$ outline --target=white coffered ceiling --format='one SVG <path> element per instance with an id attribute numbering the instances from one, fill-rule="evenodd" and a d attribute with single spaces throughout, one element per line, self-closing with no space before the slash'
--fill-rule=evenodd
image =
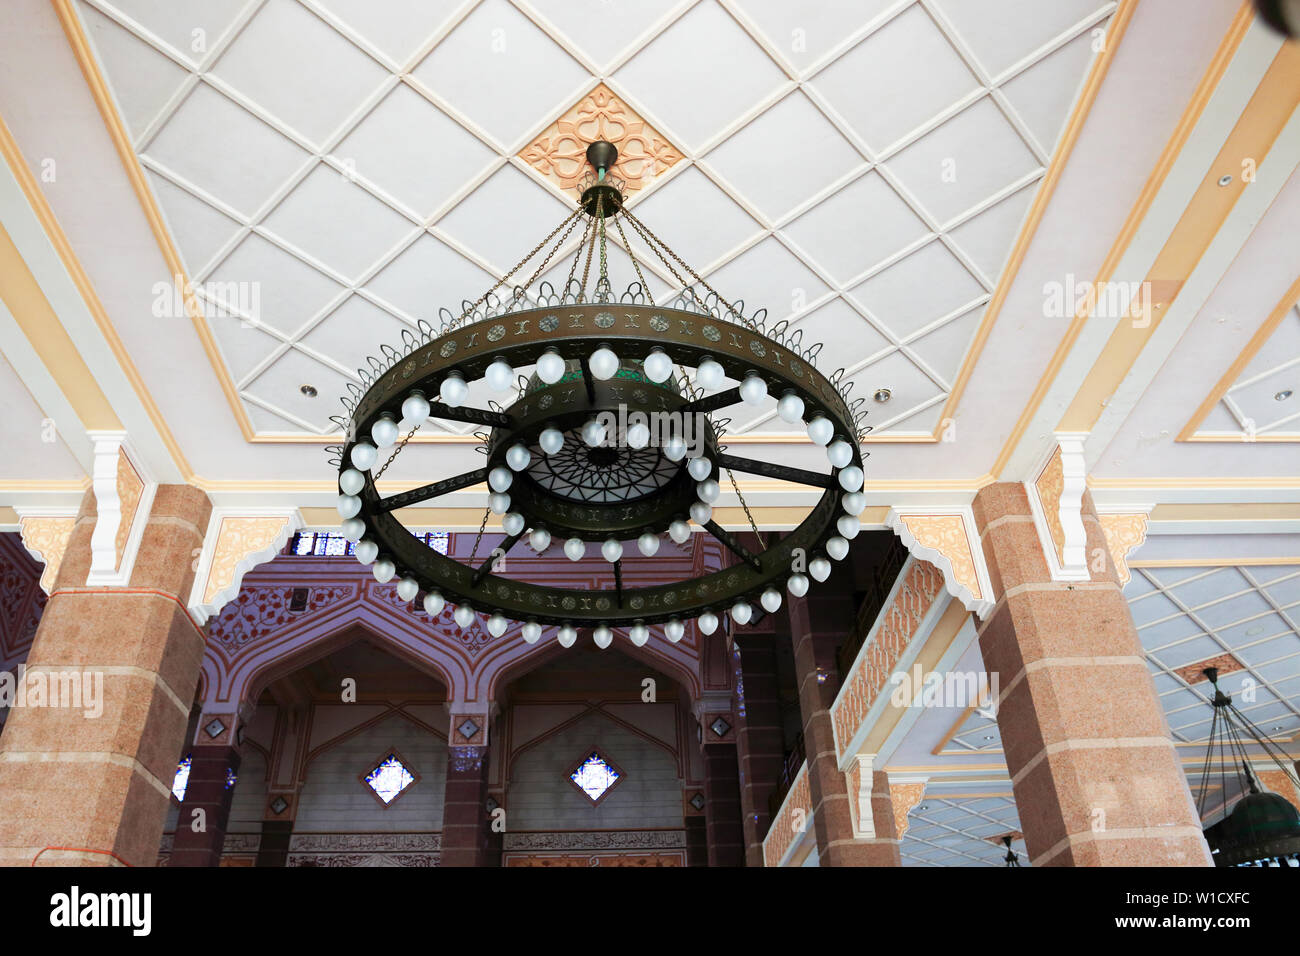
<path id="1" fill-rule="evenodd" d="M 205 293 L 220 358 L 259 434 L 326 434 L 337 396 L 365 357 L 421 319 L 437 324 L 439 310 L 475 298 L 557 222 L 572 200 L 516 154 L 602 81 L 685 156 L 636 195 L 637 212 L 719 288 L 778 318 L 795 317 L 864 391 L 889 388 L 894 398 L 871 415 L 877 433 L 929 432 L 936 423 L 1082 81 L 1114 4 L 1092 0 L 952 0 L 790 3 L 763 0 L 574 3 L 555 0 L 376 4 L 354 0 L 78 1 L 84 26 L 190 279 Z M 732 432 L 783 430 L 771 411 L 733 423 Z M 615 286 L 635 277 L 615 259 Z M 671 277 L 659 271 L 650 286 L 662 293 Z"/>

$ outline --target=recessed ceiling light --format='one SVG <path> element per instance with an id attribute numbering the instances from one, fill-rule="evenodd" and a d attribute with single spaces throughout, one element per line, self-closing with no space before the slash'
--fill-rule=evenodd
<path id="1" fill-rule="evenodd" d="M 1287 389 L 1275 393 L 1274 398 L 1277 401 L 1284 401 L 1293 396 L 1293 390 Z"/>
<path id="2" fill-rule="evenodd" d="M 987 741 L 991 741 L 995 739 L 995 735 L 986 735 L 982 738 Z"/>
<path id="3" fill-rule="evenodd" d="M 301 394 L 309 398 L 317 397 L 319 391 L 313 385 L 309 384 L 300 385 L 300 390 Z"/>
<path id="4" fill-rule="evenodd" d="M 889 402 L 892 397 L 892 391 L 888 388 L 880 388 L 875 391 L 873 397 L 876 402 L 883 404 Z"/>
<path id="5" fill-rule="evenodd" d="M 1233 182 L 1233 176 L 1229 174 L 1225 174 L 1219 178 L 1218 183 L 1219 187 L 1225 187 L 1229 185 Z"/>

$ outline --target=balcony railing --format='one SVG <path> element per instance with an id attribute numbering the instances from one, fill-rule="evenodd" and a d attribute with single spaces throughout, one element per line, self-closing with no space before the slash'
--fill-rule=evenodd
<path id="1" fill-rule="evenodd" d="M 804 735 L 800 733 L 796 738 L 792 749 L 784 756 L 777 788 L 769 796 L 768 803 L 769 821 L 775 819 L 787 794 L 806 759 Z"/>
<path id="2" fill-rule="evenodd" d="M 879 565 L 875 567 L 868 589 L 861 602 L 854 622 L 845 640 L 836 651 L 837 668 L 842 680 L 849 672 L 862 646 L 880 614 L 909 555 L 908 550 L 897 537 L 893 537 L 888 551 Z"/>

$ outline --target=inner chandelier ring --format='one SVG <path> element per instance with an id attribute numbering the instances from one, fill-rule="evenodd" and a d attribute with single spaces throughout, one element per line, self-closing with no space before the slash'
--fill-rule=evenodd
<path id="1" fill-rule="evenodd" d="M 338 469 L 343 531 L 380 582 L 398 579 L 398 594 L 434 615 L 454 603 L 458 625 L 469 628 L 480 612 L 495 637 L 518 620 L 524 640 L 537 641 L 544 625 L 556 626 L 561 644 L 572 645 L 578 628 L 596 628 L 597 643 L 607 647 L 610 627 L 627 627 L 633 643 L 645 643 L 650 625 L 662 624 L 666 639 L 679 641 L 690 618 L 705 635 L 715 630 L 723 613 L 748 624 L 755 604 L 775 612 L 785 590 L 800 597 L 846 556 L 863 508 L 863 399 L 851 400 L 843 368 L 827 377 L 815 367 L 821 345 L 804 346 L 801 332 L 723 299 L 623 205 L 622 187 L 610 174 L 618 153 L 610 143 L 595 143 L 587 151 L 594 170 L 575 210 L 495 287 L 456 317 L 444 309 L 442 327 L 404 333 L 401 349 L 383 348 L 343 400 L 347 415 L 335 418 L 348 440 L 330 450 Z M 431 548 L 402 524 L 393 512 L 486 482 L 506 536 L 496 550 L 465 563 Z M 482 467 L 398 493 L 382 495 L 375 483 L 417 429 L 431 418 L 478 424 L 486 460 Z M 734 471 L 819 488 L 821 495 L 793 532 L 765 540 L 750 517 L 753 539 L 745 542 L 714 520 L 711 507 Z M 825 450 L 829 468 L 815 471 L 731 455 L 726 449 L 724 409 L 741 404 L 770 408 Z M 640 585 L 623 571 L 623 542 L 635 541 L 642 554 L 654 554 L 664 533 L 684 544 L 694 522 L 719 540 L 737 559 L 730 567 L 668 584 Z M 612 567 L 606 589 L 551 587 L 496 573 L 493 562 L 525 538 L 538 551 L 561 546 L 574 561 L 595 541 Z M 668 304 L 654 302 L 626 232 L 637 235 L 684 289 Z M 610 290 L 605 254 L 611 224 L 641 279 L 616 298 Z M 530 297 L 531 285 L 582 225 L 564 291 L 543 282 Z M 472 384 L 481 380 L 505 400 L 484 409 L 464 405 Z M 529 278 L 503 299 L 494 292 L 548 248 Z M 595 290 L 587 290 L 587 276 L 599 252 Z M 527 379 L 514 371 L 534 367 Z"/>

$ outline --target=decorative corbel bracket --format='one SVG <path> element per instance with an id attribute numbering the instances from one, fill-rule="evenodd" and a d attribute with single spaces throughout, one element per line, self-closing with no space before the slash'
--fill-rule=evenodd
<path id="1" fill-rule="evenodd" d="M 935 565 L 943 573 L 946 590 L 968 610 L 974 612 L 982 619 L 993 609 L 992 589 L 970 506 L 921 510 L 891 508 L 885 521 L 915 557 Z"/>
<path id="2" fill-rule="evenodd" d="M 216 508 L 211 514 L 197 566 L 188 608 L 198 624 L 202 625 L 238 593 L 244 574 L 279 554 L 289 539 L 305 523 L 297 508 L 236 509 Z"/>
<path id="3" fill-rule="evenodd" d="M 1128 556 L 1145 542 L 1148 525 L 1148 517 L 1153 505 L 1138 508 L 1130 507 L 1112 511 L 1098 511 L 1098 516 L 1121 588 L 1129 582 L 1131 575 L 1127 562 Z"/>
<path id="4" fill-rule="evenodd" d="M 909 815 L 912 809 L 918 806 L 924 798 L 929 776 L 889 774 L 890 794 L 894 812 L 896 837 L 901 841 L 904 837 L 909 825 Z"/>
<path id="5" fill-rule="evenodd" d="M 1055 443 L 1034 471 L 1032 480 L 1024 482 L 1035 525 L 1052 579 L 1059 581 L 1089 580 L 1090 574 L 1087 564 L 1086 534 L 1081 517 L 1082 500 L 1086 487 L 1086 467 L 1084 452 L 1085 433 L 1056 433 Z"/>
<path id="6" fill-rule="evenodd" d="M 851 818 L 855 839 L 874 839 L 877 834 L 872 807 L 873 775 L 874 754 L 856 754 L 845 774 L 850 807 Z"/>
<path id="7" fill-rule="evenodd" d="M 92 486 L 96 503 L 96 520 L 91 539 L 91 565 L 85 584 L 94 587 L 120 587 L 128 584 L 149 515 L 157 485 L 130 446 L 125 431 L 90 431 L 93 444 Z"/>
<path id="8" fill-rule="evenodd" d="M 40 586 L 47 595 L 51 593 L 72 532 L 78 516 L 63 509 L 28 508 L 18 507 L 20 534 L 23 545 L 35 560 L 45 565 L 40 578 Z"/>

